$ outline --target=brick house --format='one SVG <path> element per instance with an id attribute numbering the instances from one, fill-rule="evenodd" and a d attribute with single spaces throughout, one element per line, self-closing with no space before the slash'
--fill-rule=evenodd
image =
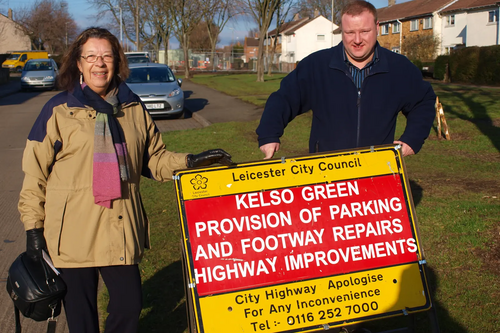
<path id="1" fill-rule="evenodd" d="M 244 62 L 247 63 L 252 59 L 257 59 L 258 54 L 259 42 L 259 38 L 257 37 L 245 37 L 244 44 Z"/>
<path id="2" fill-rule="evenodd" d="M 378 40 L 381 46 L 398 53 L 406 54 L 403 48 L 403 41 L 410 36 L 433 36 L 441 41 L 442 27 L 442 19 L 440 12 L 459 0 L 415 0 L 399 4 L 395 4 L 395 0 L 389 0 L 389 6 L 377 9 L 378 18 L 380 27 L 379 30 Z"/>

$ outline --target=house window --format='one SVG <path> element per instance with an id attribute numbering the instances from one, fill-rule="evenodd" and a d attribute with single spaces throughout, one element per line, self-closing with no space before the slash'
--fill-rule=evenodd
<path id="1" fill-rule="evenodd" d="M 290 43 L 291 41 L 291 35 L 287 35 L 286 37 L 287 43 Z"/>
<path id="2" fill-rule="evenodd" d="M 384 35 L 388 35 L 389 31 L 389 24 L 383 24 L 381 27 L 381 34 Z"/>
<path id="3" fill-rule="evenodd" d="M 452 15 L 448 15 L 446 19 L 446 26 L 454 26 L 455 24 L 455 16 L 454 14 Z"/>
<path id="4" fill-rule="evenodd" d="M 410 31 L 415 31 L 419 30 L 419 23 L 418 19 L 414 20 L 411 20 L 410 25 Z"/>
<path id="5" fill-rule="evenodd" d="M 398 47 L 393 47 L 392 50 L 392 52 L 400 54 L 400 48 Z"/>
<path id="6" fill-rule="evenodd" d="M 488 23 L 495 23 L 497 20 L 497 14 L 495 10 L 491 10 L 493 11 L 489 11 L 488 16 L 489 16 L 488 19 Z"/>
<path id="7" fill-rule="evenodd" d="M 281 44 L 282 42 L 282 38 L 281 34 L 278 38 L 278 43 Z"/>
<path id="8" fill-rule="evenodd" d="M 432 17 L 428 17 L 423 19 L 423 29 L 432 29 Z"/>
<path id="9" fill-rule="evenodd" d="M 392 33 L 395 34 L 400 33 L 400 23 L 398 22 L 394 22 L 392 26 Z"/>
<path id="10" fill-rule="evenodd" d="M 318 33 L 317 37 L 317 41 L 325 41 L 325 35 L 319 35 Z"/>

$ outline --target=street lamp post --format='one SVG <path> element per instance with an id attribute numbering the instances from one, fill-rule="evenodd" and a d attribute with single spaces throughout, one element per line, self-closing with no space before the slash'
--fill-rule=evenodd
<path id="1" fill-rule="evenodd" d="M 229 27 L 229 28 L 231 31 L 231 52 L 230 65 L 232 66 L 233 61 L 233 57 L 234 41 L 234 29 L 233 27 Z"/>
<path id="2" fill-rule="evenodd" d="M 120 42 L 123 48 L 123 23 L 122 10 L 121 5 L 117 5 L 119 6 L 115 6 L 114 8 L 118 8 L 119 9 L 120 25 Z"/>
<path id="3" fill-rule="evenodd" d="M 331 29 L 331 45 L 333 48 L 334 38 L 333 28 L 334 26 L 334 14 L 335 16 L 334 9 L 334 0 L 332 0 L 331 5 L 331 18 L 332 22 Z"/>

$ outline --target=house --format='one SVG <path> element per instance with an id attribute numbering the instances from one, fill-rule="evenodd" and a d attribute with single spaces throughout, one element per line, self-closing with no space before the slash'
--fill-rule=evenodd
<path id="1" fill-rule="evenodd" d="M 448 54 L 453 47 L 462 46 L 481 46 L 498 45 L 500 36 L 499 13 L 500 1 L 496 0 L 459 0 L 440 12 L 443 19 L 441 50 L 441 54 Z"/>
<path id="2" fill-rule="evenodd" d="M 30 38 L 26 35 L 19 25 L 12 18 L 12 11 L 10 8 L 8 11 L 8 16 L 4 16 L 3 14 L 0 14 L 0 54 L 6 53 L 10 51 L 21 50 L 31 50 L 31 42 Z"/>
<path id="3" fill-rule="evenodd" d="M 381 46 L 398 53 L 407 54 L 403 47 L 405 38 L 417 37 L 432 36 L 440 42 L 442 33 L 442 17 L 439 13 L 459 0 L 415 0 L 398 4 L 391 0 L 389 6 L 377 9 L 377 13 L 380 27 L 379 31 L 378 40 Z M 429 57 L 435 56 L 430 53 Z"/>
<path id="4" fill-rule="evenodd" d="M 269 32 L 264 43 L 266 48 L 271 46 L 273 41 L 277 38 L 277 43 L 276 52 L 279 56 L 280 62 L 290 64 L 294 64 L 314 52 L 323 49 L 329 48 L 340 43 L 340 35 L 333 36 L 333 31 L 339 27 L 323 16 L 316 13 L 315 18 L 299 18 L 296 13 L 293 20 L 282 25 L 279 32 L 275 29 Z"/>
<path id="5" fill-rule="evenodd" d="M 252 59 L 257 59 L 258 55 L 259 42 L 259 38 L 257 37 L 245 37 L 244 44 L 244 62 L 247 63 Z"/>

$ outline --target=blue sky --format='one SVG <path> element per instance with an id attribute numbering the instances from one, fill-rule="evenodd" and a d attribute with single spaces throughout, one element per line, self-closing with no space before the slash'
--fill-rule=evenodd
<path id="1" fill-rule="evenodd" d="M 233 41 L 235 42 L 240 41 L 241 43 L 248 34 L 248 31 L 257 26 L 250 19 L 238 18 L 239 19 L 227 23 L 225 29 L 221 32 L 219 46 L 228 45 Z M 68 4 L 68 10 L 81 29 L 82 28 L 99 25 L 99 22 L 95 21 L 96 9 L 92 8 L 86 0 L 66 0 Z M 2 14 L 7 15 L 6 9 L 10 7 L 14 10 L 15 14 L 16 9 L 25 7 L 33 4 L 36 0 L 0 0 L 0 7 L 2 10 Z M 368 0 L 377 8 L 388 6 L 388 0 Z M 175 40 L 171 40 L 171 48 L 177 48 L 179 43 Z M 396 3 L 404 2 L 409 0 L 396 0 Z"/>

